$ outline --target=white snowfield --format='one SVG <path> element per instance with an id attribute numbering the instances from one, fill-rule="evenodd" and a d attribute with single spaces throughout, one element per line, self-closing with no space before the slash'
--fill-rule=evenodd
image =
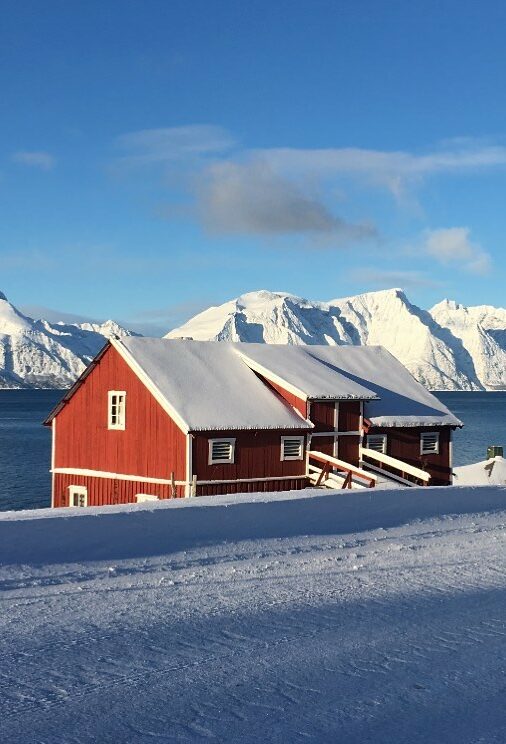
<path id="1" fill-rule="evenodd" d="M 260 291 L 247 293 L 220 306 L 209 308 L 167 334 L 168 338 L 189 337 L 200 340 L 261 342 L 271 344 L 352 345 L 383 346 L 404 365 L 420 383 L 431 390 L 491 390 L 506 389 L 506 309 L 489 306 L 467 307 L 446 299 L 427 312 L 412 304 L 401 289 L 389 289 L 321 302 L 308 300 L 285 292 Z"/>
<path id="2" fill-rule="evenodd" d="M 9 302 L 4 294 L 0 291 L 0 388 L 68 388 L 84 370 L 87 365 L 103 346 L 107 338 L 125 336 L 132 333 L 110 320 L 101 324 L 93 323 L 72 324 L 68 323 L 50 323 L 45 320 L 35 320 L 23 314 Z"/>
<path id="3" fill-rule="evenodd" d="M 255 742 L 502 744 L 506 741 L 505 670 L 506 612 L 506 489 L 482 487 L 339 493 L 312 491 L 288 494 L 215 497 L 122 507 L 0 514 L 0 741 L 4 744 L 52 743 Z"/>

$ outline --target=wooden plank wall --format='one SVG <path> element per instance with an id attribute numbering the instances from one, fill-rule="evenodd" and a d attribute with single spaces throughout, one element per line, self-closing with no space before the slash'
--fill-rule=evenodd
<path id="1" fill-rule="evenodd" d="M 448 485 L 451 481 L 450 458 L 450 427 L 438 427 L 420 428 L 416 427 L 396 428 L 382 428 L 374 427 L 369 430 L 369 434 L 387 434 L 387 454 L 419 468 L 425 469 L 433 477 L 429 485 Z M 420 455 L 420 435 L 422 431 L 440 431 L 440 441 L 439 454 Z"/>
<path id="2" fill-rule="evenodd" d="M 229 480 L 243 478 L 271 478 L 285 476 L 296 478 L 305 477 L 305 459 L 298 461 L 281 461 L 281 436 L 305 436 L 306 432 L 298 430 L 293 431 L 279 430 L 250 430 L 226 433 L 222 431 L 199 433 L 194 433 L 192 437 L 193 445 L 193 474 L 197 476 L 198 480 Z M 213 438 L 223 438 L 229 435 L 236 439 L 235 452 L 235 463 L 230 463 L 209 465 L 209 440 Z"/>
<path id="3" fill-rule="evenodd" d="M 68 487 L 72 485 L 86 486 L 88 490 L 88 506 L 99 506 L 129 503 L 136 503 L 135 494 L 148 494 L 155 495 L 162 499 L 171 498 L 171 486 L 160 484 L 148 484 L 141 481 L 132 481 L 63 474 L 56 474 L 54 486 L 54 507 L 60 507 L 69 506 L 69 494 Z M 177 486 L 177 497 L 184 497 L 184 486 Z"/>
<path id="4" fill-rule="evenodd" d="M 186 437 L 152 396 L 114 348 L 110 347 L 83 384 L 56 417 L 56 467 L 87 469 L 165 479 L 170 479 L 172 472 L 176 480 L 186 480 Z M 107 429 L 108 390 L 126 390 L 126 427 L 124 431 Z"/>

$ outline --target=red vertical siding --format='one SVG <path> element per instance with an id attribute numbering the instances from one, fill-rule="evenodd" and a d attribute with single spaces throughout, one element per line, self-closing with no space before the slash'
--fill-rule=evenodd
<path id="1" fill-rule="evenodd" d="M 176 480 L 186 480 L 186 437 L 159 404 L 114 348 L 110 347 L 89 375 L 57 416 L 56 435 L 55 467 L 86 469 L 156 478 L 170 479 L 172 472 Z M 126 390 L 126 427 L 124 431 L 107 429 L 108 390 Z"/>
<path id="2" fill-rule="evenodd" d="M 361 409 L 360 401 L 339 401 L 338 426 L 339 431 L 359 431 L 360 423 L 360 407 Z"/>
<path id="3" fill-rule="evenodd" d="M 353 465 L 358 466 L 359 462 L 359 447 L 360 437 L 348 435 L 346 436 L 342 436 L 338 438 L 338 458 Z"/>
<path id="4" fill-rule="evenodd" d="M 198 480 L 223 480 L 261 478 L 290 477 L 294 478 L 305 476 L 305 459 L 298 461 L 281 461 L 281 437 L 289 435 L 305 437 L 306 432 L 298 430 L 293 431 L 273 430 L 255 430 L 249 431 L 196 433 L 192 436 L 193 450 L 193 474 L 197 476 Z M 234 463 L 209 465 L 209 439 L 225 437 L 229 435 L 236 439 Z"/>
<path id="5" fill-rule="evenodd" d="M 127 481 L 119 479 L 111 479 L 96 477 L 62 474 L 56 474 L 54 486 L 54 507 L 69 507 L 69 486 L 86 486 L 88 493 L 88 506 L 100 506 L 127 503 L 135 503 L 137 494 L 147 494 L 156 495 L 160 499 L 166 499 L 171 498 L 171 486 L 162 484 L 148 484 L 141 481 Z M 184 486 L 177 486 L 177 497 L 184 497 Z"/>
<path id="6" fill-rule="evenodd" d="M 257 373 L 257 376 L 269 387 L 276 391 L 287 403 L 300 412 L 303 417 L 307 418 L 307 402 L 301 398 L 283 388 L 282 386 L 268 380 Z"/>
<path id="7" fill-rule="evenodd" d="M 315 431 L 335 431 L 335 401 L 312 401 L 310 408 L 310 420 L 315 424 Z"/>
<path id="8" fill-rule="evenodd" d="M 387 454 L 414 466 L 426 470 L 432 477 L 430 485 L 448 485 L 451 481 L 450 456 L 450 427 L 444 427 L 420 428 L 416 427 L 410 428 L 379 428 L 375 427 L 370 429 L 369 434 L 387 434 Z M 422 431 L 439 431 L 439 454 L 420 455 L 420 435 Z"/>

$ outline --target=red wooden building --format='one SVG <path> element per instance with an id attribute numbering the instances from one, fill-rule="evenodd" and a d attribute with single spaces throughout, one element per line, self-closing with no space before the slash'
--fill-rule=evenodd
<path id="1" fill-rule="evenodd" d="M 406 483 L 446 484 L 451 482 L 451 431 L 462 424 L 445 406 L 413 379 L 406 369 L 381 347 L 335 347 L 220 343 L 129 337 L 109 342 L 43 423 L 52 427 L 52 506 L 93 506 L 197 495 L 251 491 L 299 489 L 309 484 L 321 456 L 328 458 L 326 468 L 341 477 L 348 466 L 360 479 L 362 472 L 379 473 Z"/>

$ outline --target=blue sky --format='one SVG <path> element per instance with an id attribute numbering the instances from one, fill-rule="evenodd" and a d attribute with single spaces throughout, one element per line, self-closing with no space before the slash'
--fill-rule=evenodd
<path id="1" fill-rule="evenodd" d="M 468 304 L 505 304 L 506 100 L 503 93 L 506 76 L 506 6 L 498 2 L 361 2 L 272 2 L 87 1 L 6 2 L 0 32 L 1 147 L 0 162 L 0 287 L 14 303 L 40 313 L 46 309 L 95 318 L 111 317 L 157 331 L 168 330 L 201 309 L 255 289 L 285 290 L 313 299 L 327 299 L 401 285 L 415 303 L 427 307 L 446 296 Z"/>

